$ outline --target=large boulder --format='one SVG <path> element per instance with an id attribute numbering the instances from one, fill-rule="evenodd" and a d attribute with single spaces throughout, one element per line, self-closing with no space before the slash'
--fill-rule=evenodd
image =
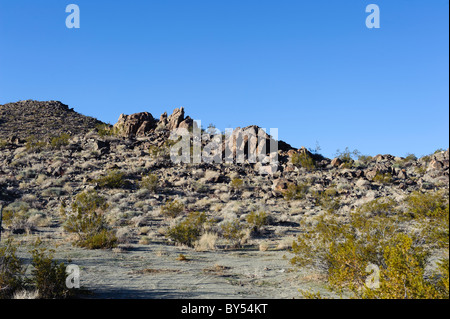
<path id="1" fill-rule="evenodd" d="M 117 122 L 113 127 L 118 130 L 120 135 L 124 136 L 129 138 L 139 136 L 145 136 L 147 132 L 156 127 L 156 121 L 150 113 L 146 112 L 142 112 L 129 115 L 121 114 Z"/>
<path id="2" fill-rule="evenodd" d="M 184 108 L 182 107 L 178 108 L 176 108 L 173 112 L 168 118 L 167 120 L 168 122 L 166 128 L 169 130 L 173 130 L 179 127 L 180 123 L 185 119 L 184 116 Z"/>

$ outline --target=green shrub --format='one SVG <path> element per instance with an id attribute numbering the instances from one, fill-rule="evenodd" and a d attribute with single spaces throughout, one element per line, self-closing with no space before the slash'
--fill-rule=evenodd
<path id="1" fill-rule="evenodd" d="M 373 179 L 373 181 L 382 184 L 389 184 L 392 182 L 393 178 L 391 173 L 387 172 L 388 173 L 383 173 L 377 172 L 377 173 Z"/>
<path id="2" fill-rule="evenodd" d="M 372 156 L 364 155 L 358 155 L 358 161 L 359 161 L 365 165 L 369 164 L 373 159 L 373 157 Z"/>
<path id="3" fill-rule="evenodd" d="M 39 297 L 45 299 L 59 299 L 68 297 L 70 291 L 66 286 L 66 267 L 64 263 L 59 263 L 53 259 L 54 250 L 47 251 L 47 249 L 40 247 L 36 243 L 36 247 L 31 251 L 32 257 L 31 263 L 33 267 L 31 281 L 39 293 Z"/>
<path id="4" fill-rule="evenodd" d="M 98 124 L 96 127 L 97 132 L 100 137 L 111 136 L 117 136 L 119 132 L 119 130 L 111 125 L 109 124 Z"/>
<path id="5" fill-rule="evenodd" d="M 405 164 L 407 162 L 409 162 L 416 161 L 417 159 L 417 157 L 413 154 L 407 154 L 407 155 L 404 159 Z"/>
<path id="6" fill-rule="evenodd" d="M 154 174 L 150 174 L 144 177 L 143 177 L 140 183 L 140 187 L 148 190 L 152 192 L 156 192 L 157 188 L 158 190 L 158 185 L 159 181 L 158 176 Z"/>
<path id="7" fill-rule="evenodd" d="M 180 244 L 190 246 L 188 247 L 193 247 L 195 242 L 198 240 L 203 233 L 205 224 L 209 222 L 209 221 L 205 213 L 191 212 L 185 219 L 169 229 L 166 235 L 168 237 Z"/>
<path id="8" fill-rule="evenodd" d="M 348 221 L 344 222 L 331 212 L 320 216 L 312 227 L 302 226 L 302 233 L 292 247 L 295 257 L 291 259 L 291 263 L 303 267 L 310 267 L 321 270 L 326 274 L 328 284 L 331 289 L 340 293 L 347 292 L 358 298 L 448 298 L 448 257 L 444 258 L 438 263 L 438 267 L 431 276 L 425 276 L 427 261 L 434 248 L 444 248 L 448 252 L 448 202 L 444 204 L 440 194 L 426 198 L 418 194 L 414 194 L 407 200 L 409 213 L 413 215 L 414 228 L 405 228 L 405 217 L 399 214 L 396 203 L 391 200 L 377 200 L 367 204 L 352 213 Z M 368 274 L 365 269 L 371 264 L 379 267 L 379 287 L 374 289 L 367 285 Z M 438 244 L 435 236 L 425 234 L 435 234 L 441 239 Z M 432 223 L 435 216 L 439 223 Z M 417 228 L 425 231 L 418 234 Z"/>
<path id="9" fill-rule="evenodd" d="M 329 188 L 322 192 L 312 192 L 312 194 L 315 200 L 315 204 L 321 207 L 328 212 L 332 212 L 339 209 L 340 205 L 340 202 L 339 195 L 334 185 L 333 185 L 329 187 Z"/>
<path id="10" fill-rule="evenodd" d="M 363 214 L 368 217 L 379 216 L 390 216 L 398 213 L 397 206 L 399 205 L 393 199 L 387 198 L 379 198 L 364 204 L 356 209 L 357 214 Z"/>
<path id="11" fill-rule="evenodd" d="M 257 212 L 253 211 L 246 216 L 246 220 L 252 229 L 253 232 L 258 233 L 259 233 L 264 226 L 268 225 L 270 220 L 269 215 L 265 212 Z"/>
<path id="12" fill-rule="evenodd" d="M 180 202 L 176 200 L 167 200 L 163 206 L 161 208 L 161 213 L 162 215 L 167 217 L 174 218 L 182 214 L 185 209 L 185 205 Z"/>
<path id="13" fill-rule="evenodd" d="M 288 201 L 293 200 L 300 200 L 305 198 L 309 190 L 309 186 L 305 183 L 300 183 L 302 184 L 297 185 L 293 183 L 290 183 L 287 188 L 287 189 L 283 191 L 283 193 L 284 199 Z"/>
<path id="14" fill-rule="evenodd" d="M 47 146 L 47 142 L 39 140 L 35 135 L 31 135 L 26 139 L 26 143 L 25 146 L 27 151 L 34 152 L 38 152 L 42 150 Z"/>
<path id="15" fill-rule="evenodd" d="M 102 229 L 97 233 L 95 233 L 88 237 L 78 242 L 78 246 L 83 247 L 89 249 L 110 249 L 116 247 L 118 242 L 118 239 L 114 233 L 110 230 L 106 229 Z"/>
<path id="16" fill-rule="evenodd" d="M 117 238 L 113 235 L 112 231 L 108 229 L 104 216 L 104 211 L 109 207 L 105 199 L 97 194 L 95 191 L 87 191 L 77 195 L 72 205 L 72 213 L 67 219 L 64 225 L 64 229 L 69 232 L 78 234 L 78 240 L 74 243 L 79 246 L 92 249 L 109 248 L 116 246 Z"/>
<path id="17" fill-rule="evenodd" d="M 235 247 L 239 246 L 241 241 L 244 236 L 243 230 L 245 228 L 243 224 L 236 217 L 236 219 L 229 221 L 223 222 L 220 227 L 221 229 L 222 236 L 226 239 Z"/>
<path id="18" fill-rule="evenodd" d="M 100 188 L 120 188 L 124 186 L 125 184 L 125 178 L 124 180 L 125 175 L 123 172 L 116 170 L 112 170 L 105 176 L 100 177 L 94 180 L 95 184 L 96 182 Z"/>
<path id="19" fill-rule="evenodd" d="M 294 153 L 292 156 L 291 160 L 293 165 L 298 167 L 302 167 L 310 171 L 315 169 L 316 167 L 316 163 L 313 157 L 308 154 L 309 153 L 304 152 L 302 153 Z"/>
<path id="20" fill-rule="evenodd" d="M 347 147 L 346 147 L 344 151 L 341 151 L 338 149 L 335 156 L 341 160 L 346 168 L 351 168 L 353 164 L 354 160 L 354 158 L 359 158 L 361 155 L 361 153 L 356 149 L 352 151 Z"/>
<path id="21" fill-rule="evenodd" d="M 63 146 L 65 146 L 69 144 L 70 135 L 66 133 L 62 133 L 60 136 L 52 138 L 50 144 L 53 149 L 59 149 Z"/>
<path id="22" fill-rule="evenodd" d="M 409 195 L 405 200 L 409 212 L 414 220 L 422 226 L 421 236 L 430 246 L 437 248 L 443 248 L 448 250 L 449 246 L 449 204 L 448 191 L 444 191 L 428 192 L 424 193 L 417 191 Z"/>
<path id="23" fill-rule="evenodd" d="M 0 139 L 0 150 L 6 148 L 8 146 L 8 142 L 6 140 Z"/>
<path id="24" fill-rule="evenodd" d="M 243 186 L 244 182 L 242 179 L 237 178 L 233 178 L 230 183 L 230 187 L 234 190 L 241 190 Z"/>
<path id="25" fill-rule="evenodd" d="M 16 290 L 18 290 L 22 288 L 24 284 L 23 277 L 24 270 L 21 260 L 17 257 L 16 252 L 17 248 L 13 243 L 11 239 L 10 239 L 0 245 L 0 299 L 11 298 Z"/>

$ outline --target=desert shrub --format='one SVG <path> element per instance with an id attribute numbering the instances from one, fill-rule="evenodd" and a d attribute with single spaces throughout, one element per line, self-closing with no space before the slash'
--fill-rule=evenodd
<path id="1" fill-rule="evenodd" d="M 96 191 L 87 191 L 77 195 L 72 205 L 72 213 L 67 219 L 64 225 L 64 229 L 69 232 L 78 234 L 78 240 L 75 244 L 81 247 L 85 247 L 91 249 L 111 248 L 116 246 L 117 238 L 113 235 L 112 231 L 108 229 L 104 216 L 104 212 L 108 207 L 106 199 L 98 195 Z"/>
<path id="2" fill-rule="evenodd" d="M 6 148 L 8 146 L 8 142 L 6 140 L 0 139 L 0 150 Z"/>
<path id="3" fill-rule="evenodd" d="M 110 230 L 106 229 L 102 229 L 97 233 L 95 233 L 90 236 L 77 244 L 80 246 L 89 249 L 109 249 L 113 248 L 117 246 L 118 240 L 115 234 Z"/>
<path id="4" fill-rule="evenodd" d="M 257 212 L 253 211 L 246 216 L 246 220 L 249 225 L 254 233 L 259 233 L 264 226 L 268 225 L 270 220 L 269 216 L 266 212 L 262 211 L 263 212 Z"/>
<path id="5" fill-rule="evenodd" d="M 42 150 L 47 146 L 47 143 L 48 142 L 39 140 L 35 135 L 30 135 L 26 140 L 26 145 L 25 143 L 26 149 L 27 151 L 34 152 L 38 152 Z"/>
<path id="6" fill-rule="evenodd" d="M 111 125 L 109 124 L 98 124 L 96 127 L 97 132 L 100 137 L 113 136 L 117 136 L 119 132 L 119 130 Z"/>
<path id="7" fill-rule="evenodd" d="M 64 263 L 55 261 L 53 258 L 54 251 L 41 247 L 36 244 L 35 248 L 31 251 L 32 257 L 31 263 L 33 267 L 31 280 L 39 294 L 39 297 L 45 299 L 56 299 L 65 298 L 69 295 L 70 291 L 66 286 L 66 267 Z"/>
<path id="8" fill-rule="evenodd" d="M 361 156 L 360 152 L 356 149 L 352 151 L 347 147 L 346 147 L 344 151 L 337 150 L 335 156 L 341 160 L 346 168 L 351 168 L 353 164 L 354 160 L 354 158 L 357 158 Z"/>
<path id="9" fill-rule="evenodd" d="M 167 200 L 163 206 L 161 208 L 161 214 L 166 217 L 174 218 L 182 214 L 182 213 L 185 209 L 185 205 L 180 202 L 176 200 Z"/>
<path id="10" fill-rule="evenodd" d="M 148 176 L 143 177 L 140 183 L 140 187 L 144 189 L 146 189 L 152 192 L 155 192 L 158 188 L 158 184 L 159 180 L 157 175 L 153 174 L 146 175 Z"/>
<path id="11" fill-rule="evenodd" d="M 318 191 L 312 192 L 315 202 L 315 204 L 321 207 L 328 212 L 331 212 L 337 210 L 340 206 L 340 202 L 339 195 L 334 185 L 333 185 L 324 191 Z"/>
<path id="12" fill-rule="evenodd" d="M 404 161 L 405 163 L 415 161 L 417 160 L 417 157 L 413 154 L 407 154 L 407 155 L 404 159 Z"/>
<path id="13" fill-rule="evenodd" d="M 405 200 L 409 212 L 416 223 L 418 223 L 422 230 L 421 235 L 422 239 L 433 247 L 440 248 L 449 249 L 449 200 L 447 191 L 440 191 L 421 193 L 423 192 L 416 191 L 409 195 Z"/>
<path id="14" fill-rule="evenodd" d="M 388 172 L 386 173 L 377 172 L 377 173 L 373 179 L 373 181 L 382 184 L 389 184 L 391 183 L 393 179 L 392 174 Z"/>
<path id="15" fill-rule="evenodd" d="M 209 232 L 204 232 L 200 237 L 195 243 L 195 249 L 198 251 L 202 251 L 213 250 L 216 248 L 216 244 L 218 237 L 219 236 L 215 233 Z"/>
<path id="16" fill-rule="evenodd" d="M 125 184 L 125 178 L 124 180 L 125 175 L 123 172 L 116 170 L 112 170 L 106 175 L 98 178 L 94 180 L 95 184 L 96 182 L 100 188 L 120 188 L 124 186 Z"/>
<path id="17" fill-rule="evenodd" d="M 11 232 L 15 234 L 19 234 L 32 231 L 34 228 L 34 226 L 28 222 L 30 206 L 25 202 L 20 201 L 16 201 L 7 206 L 3 211 L 3 221 L 4 225 L 8 227 Z"/>
<path id="18" fill-rule="evenodd" d="M 369 164 L 372 161 L 373 157 L 369 155 L 360 155 L 362 154 L 358 155 L 358 161 L 359 161 L 365 165 Z"/>
<path id="19" fill-rule="evenodd" d="M 287 188 L 287 189 L 283 191 L 283 193 L 284 199 L 288 201 L 293 200 L 299 200 L 304 199 L 309 190 L 309 186 L 305 183 L 301 183 L 297 185 L 293 183 L 290 183 Z"/>
<path id="20" fill-rule="evenodd" d="M 390 198 L 380 198 L 373 200 L 362 205 L 355 210 L 359 214 L 364 214 L 369 217 L 376 216 L 390 216 L 394 214 L 398 213 L 397 207 L 399 203 Z"/>
<path id="21" fill-rule="evenodd" d="M 170 157 L 170 147 L 174 145 L 174 141 L 167 140 L 163 145 L 159 146 L 154 145 L 150 145 L 149 149 L 149 153 L 152 158 L 157 159 L 169 159 Z"/>
<path id="22" fill-rule="evenodd" d="M 291 158 L 293 166 L 302 167 L 310 171 L 315 169 L 316 167 L 316 163 L 313 157 L 308 154 L 309 153 L 304 152 L 302 153 L 294 153 Z"/>
<path id="23" fill-rule="evenodd" d="M 436 239 L 431 236 L 418 236 L 416 232 L 404 227 L 406 219 L 396 211 L 395 203 L 389 200 L 383 201 L 379 200 L 369 203 L 352 213 L 348 222 L 343 222 L 331 212 L 320 216 L 312 227 L 304 227 L 304 231 L 293 244 L 292 251 L 296 256 L 290 260 L 293 264 L 322 270 L 326 274 L 329 287 L 338 292 L 351 292 L 356 298 L 448 298 L 448 257 L 440 260 L 432 276 L 425 276 L 425 268 L 434 248 L 442 247 L 446 248 L 448 256 L 448 203 L 445 209 L 436 204 L 436 200 L 427 199 L 434 205 L 429 204 L 421 205 L 414 204 L 409 210 L 427 211 L 424 220 L 412 220 L 415 224 L 415 228 L 420 228 L 428 233 L 434 233 L 438 227 L 445 233 L 437 231 L 444 244 L 432 246 Z M 368 286 L 367 279 L 370 274 L 365 271 L 369 265 L 376 265 L 379 269 L 379 287 L 375 289 Z M 437 206 L 434 210 L 440 217 L 440 226 L 433 225 L 432 218 L 433 214 L 428 212 Z M 417 198 L 409 200 L 415 202 Z"/>
<path id="24" fill-rule="evenodd" d="M 241 190 L 243 186 L 244 182 L 242 179 L 237 178 L 233 178 L 230 183 L 230 187 L 234 190 Z"/>
<path id="25" fill-rule="evenodd" d="M 0 299 L 11 298 L 14 292 L 22 288 L 24 284 L 23 277 L 24 269 L 21 260 L 17 257 L 16 253 L 17 247 L 13 243 L 11 239 L 10 239 L 0 245 Z"/>
<path id="26" fill-rule="evenodd" d="M 194 181 L 193 187 L 194 191 L 198 192 L 199 193 L 208 193 L 210 190 L 210 188 L 206 185 L 198 181 L 196 181 L 195 183 Z"/>
<path id="27" fill-rule="evenodd" d="M 243 231 L 245 227 L 237 218 L 232 220 L 223 222 L 220 227 L 221 233 L 223 237 L 229 241 L 231 245 L 235 247 L 239 246 L 241 241 L 244 236 L 244 235 Z"/>
<path id="28" fill-rule="evenodd" d="M 66 133 L 62 133 L 60 136 L 52 138 L 50 144 L 53 149 L 59 149 L 63 146 L 65 146 L 69 144 L 70 135 Z"/>
<path id="29" fill-rule="evenodd" d="M 203 233 L 205 228 L 205 224 L 209 222 L 209 220 L 205 213 L 195 212 L 191 212 L 185 219 L 169 229 L 167 232 L 166 236 L 170 238 L 179 244 L 186 245 L 190 247 L 194 247 L 194 243 L 198 240 Z"/>

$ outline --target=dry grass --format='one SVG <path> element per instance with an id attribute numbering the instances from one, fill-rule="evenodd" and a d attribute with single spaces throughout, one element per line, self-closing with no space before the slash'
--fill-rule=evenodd
<path id="1" fill-rule="evenodd" d="M 218 235 L 214 233 L 204 233 L 201 237 L 195 244 L 195 250 L 198 251 L 211 251 L 216 249 L 216 243 L 218 239 Z"/>

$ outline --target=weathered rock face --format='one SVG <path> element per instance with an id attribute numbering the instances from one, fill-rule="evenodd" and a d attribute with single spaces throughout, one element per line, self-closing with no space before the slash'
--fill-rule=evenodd
<path id="1" fill-rule="evenodd" d="M 184 119 L 184 108 L 182 107 L 178 108 L 176 108 L 173 112 L 168 118 L 168 123 L 166 128 L 169 130 L 172 130 L 178 128 L 180 124 Z"/>
<path id="2" fill-rule="evenodd" d="M 156 127 L 156 121 L 150 113 L 146 112 L 140 112 L 142 113 L 137 113 L 129 115 L 121 114 L 117 123 L 113 126 L 118 129 L 121 135 L 127 137 L 143 136 L 152 129 Z"/>
<path id="3" fill-rule="evenodd" d="M 276 147 L 275 148 L 276 153 L 281 150 L 286 152 L 293 148 L 281 141 L 276 141 L 261 128 L 255 125 L 251 125 L 244 128 L 239 127 L 233 130 L 233 132 L 224 140 L 223 147 L 225 154 L 241 162 L 243 159 L 247 159 L 251 162 L 255 163 L 260 161 L 259 155 L 269 155 L 271 152 L 271 145 Z"/>

